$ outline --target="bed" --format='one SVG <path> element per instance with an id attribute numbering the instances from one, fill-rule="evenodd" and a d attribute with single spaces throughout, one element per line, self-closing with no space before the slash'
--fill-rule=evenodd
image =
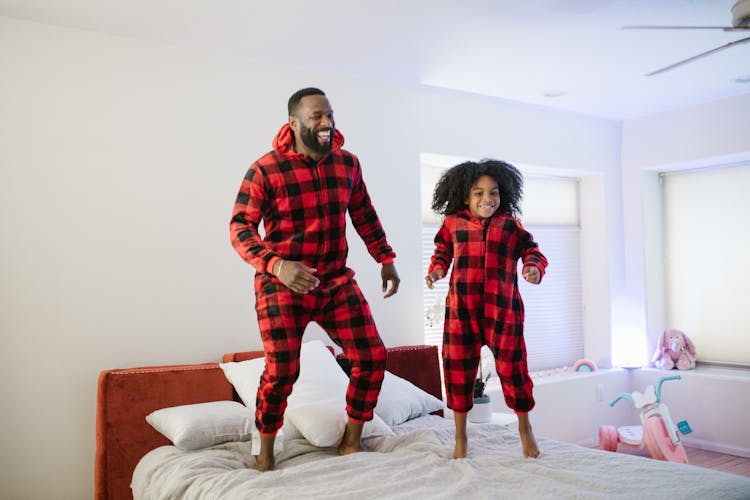
<path id="1" fill-rule="evenodd" d="M 315 446 L 304 436 L 291 433 L 280 439 L 283 447 L 276 455 L 276 470 L 263 473 L 251 469 L 253 438 L 248 438 L 182 449 L 145 420 L 163 410 L 218 403 L 243 402 L 241 385 L 231 378 L 228 367 L 239 367 L 261 357 L 263 352 L 245 352 L 225 355 L 220 363 L 104 370 L 99 377 L 97 408 L 97 447 L 95 463 L 95 495 L 97 499 L 158 499 L 351 498 L 624 498 L 699 498 L 750 499 L 750 478 L 695 467 L 586 448 L 537 436 L 542 455 L 536 459 L 523 459 L 516 427 L 491 424 L 469 424 L 469 457 L 453 460 L 453 423 L 432 406 L 404 412 L 394 422 L 392 413 L 382 413 L 387 429 L 370 433 L 362 440 L 369 452 L 338 456 L 334 446 Z M 441 396 L 438 351 L 434 346 L 389 347 L 387 369 L 393 380 L 403 380 L 434 400 Z M 314 422 L 310 405 L 303 405 L 296 412 L 306 417 L 297 423 Z M 384 399 L 394 401 L 390 391 L 384 383 Z M 346 361 L 339 358 L 338 369 L 346 368 Z"/>

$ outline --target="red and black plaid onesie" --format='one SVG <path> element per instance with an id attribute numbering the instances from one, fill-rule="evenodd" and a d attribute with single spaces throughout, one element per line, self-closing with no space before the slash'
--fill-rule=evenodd
<path id="1" fill-rule="evenodd" d="M 352 364 L 351 377 L 346 396 L 348 416 L 359 423 L 371 420 L 384 375 L 386 351 L 377 331 L 368 304 L 353 277 L 355 273 L 347 267 L 346 213 L 374 259 L 383 264 L 392 263 L 395 256 L 373 207 L 362 176 L 359 160 L 355 155 L 342 149 L 344 137 L 336 130 L 331 151 L 317 162 L 294 151 L 292 130 L 285 124 L 274 139 L 273 150 L 252 164 L 241 184 L 230 224 L 231 242 L 242 258 L 256 268 L 254 287 L 258 321 L 265 352 L 266 367 L 257 394 L 256 426 L 262 434 L 273 434 L 281 427 L 287 399 L 299 374 L 299 357 L 303 333 L 310 320 L 317 322 L 343 351 Z M 321 285 L 307 294 L 295 294 L 269 272 L 279 258 L 300 262 L 315 269 Z M 264 237 L 258 232 L 261 220 L 264 226 Z"/>
<path id="2" fill-rule="evenodd" d="M 478 368 L 481 346 L 487 344 L 493 353 L 507 406 L 518 412 L 529 412 L 535 405 L 532 393 L 533 383 L 528 373 L 523 335 L 524 310 L 518 287 L 517 263 L 520 258 L 524 265 L 537 266 L 542 277 L 548 262 L 532 238 L 515 217 L 497 213 L 488 219 L 480 220 L 466 210 L 446 216 L 435 238 L 435 250 L 428 273 L 440 267 L 445 273 L 453 262 L 449 292 L 446 301 L 443 348 L 442 352 L 448 407 L 457 412 L 466 412 L 473 407 L 473 387 Z"/>

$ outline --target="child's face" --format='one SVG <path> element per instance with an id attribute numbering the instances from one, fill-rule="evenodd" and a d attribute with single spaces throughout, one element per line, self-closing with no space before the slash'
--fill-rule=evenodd
<path id="1" fill-rule="evenodd" d="M 499 206 L 500 202 L 499 188 L 497 183 L 491 176 L 483 175 L 474 183 L 465 202 L 474 216 L 481 219 L 489 218 L 493 215 Z"/>

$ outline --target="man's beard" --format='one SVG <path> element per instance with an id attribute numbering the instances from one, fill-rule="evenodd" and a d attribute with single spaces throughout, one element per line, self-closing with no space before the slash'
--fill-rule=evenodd
<path id="1" fill-rule="evenodd" d="M 327 153 L 331 150 L 333 138 L 333 129 L 331 129 L 330 140 L 325 143 L 321 143 L 318 141 L 317 134 L 311 129 L 300 123 L 300 137 L 304 145 L 309 149 L 314 152 L 322 155 Z"/>

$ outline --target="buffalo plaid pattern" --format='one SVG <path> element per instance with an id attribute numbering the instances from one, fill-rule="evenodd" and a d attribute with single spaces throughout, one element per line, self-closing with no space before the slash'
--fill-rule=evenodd
<path id="1" fill-rule="evenodd" d="M 257 269 L 255 277 L 256 309 L 265 352 L 266 370 L 260 384 L 257 399 L 256 425 L 263 434 L 273 434 L 282 426 L 286 400 L 299 373 L 299 356 L 303 332 L 310 321 L 316 321 L 342 349 L 353 365 L 347 396 L 347 413 L 353 420 L 364 421 L 371 420 L 383 377 L 386 352 L 375 326 L 369 307 L 353 277 L 355 272 L 347 267 L 346 213 L 375 261 L 383 263 L 391 262 L 396 257 L 388 242 L 363 180 L 359 161 L 355 155 L 342 149 L 344 137 L 336 130 L 332 150 L 317 162 L 294 151 L 292 130 L 285 123 L 273 141 L 274 149 L 251 165 L 240 186 L 230 222 L 231 243 L 242 258 Z M 317 270 L 320 286 L 306 294 L 295 294 L 268 272 L 268 267 L 278 258 L 301 262 Z M 262 220 L 264 236 L 258 230 Z"/>
<path id="2" fill-rule="evenodd" d="M 303 333 L 310 320 L 317 322 L 342 349 L 344 354 L 351 362 L 352 367 L 346 395 L 346 410 L 349 417 L 357 422 L 371 421 L 383 379 L 386 359 L 386 350 L 375 326 L 368 304 L 354 280 L 325 289 L 316 289 L 306 294 L 298 294 L 291 291 L 272 276 L 266 275 L 255 282 L 256 308 L 265 354 L 265 370 L 260 382 L 256 402 L 256 426 L 262 434 L 275 434 L 282 425 L 287 398 L 292 391 L 292 385 L 298 378 L 300 366 L 300 352 Z"/>
<path id="3" fill-rule="evenodd" d="M 517 263 L 520 258 L 524 265 L 536 266 L 543 277 L 547 262 L 537 244 L 516 218 L 499 213 L 486 220 L 475 218 L 468 209 L 446 217 L 435 238 L 435 251 L 432 257 L 429 272 L 441 267 L 446 272 L 453 261 L 449 293 L 446 299 L 443 348 L 442 352 L 448 407 L 458 412 L 466 412 L 473 407 L 473 387 L 480 359 L 481 345 L 488 345 L 494 356 L 506 403 L 515 412 L 529 412 L 534 406 L 533 383 L 528 373 L 523 335 L 524 309 L 518 288 Z"/>
<path id="4" fill-rule="evenodd" d="M 324 282 L 335 278 L 338 283 L 352 277 L 354 272 L 346 268 L 348 249 L 346 237 L 346 217 L 347 211 L 356 230 L 364 242 L 369 252 L 377 262 L 392 260 L 395 254 L 388 242 L 363 180 L 359 161 L 355 155 L 342 149 L 343 136 L 336 130 L 333 150 L 316 162 L 305 156 L 299 155 L 292 149 L 292 137 L 288 125 L 284 125 L 274 141 L 275 150 L 268 153 L 252 164 L 241 184 L 230 223 L 231 242 L 241 257 L 262 273 L 266 272 L 269 262 L 276 257 L 297 261 L 317 269 L 317 276 Z M 266 237 L 260 237 L 259 226 L 262 219 Z"/>

